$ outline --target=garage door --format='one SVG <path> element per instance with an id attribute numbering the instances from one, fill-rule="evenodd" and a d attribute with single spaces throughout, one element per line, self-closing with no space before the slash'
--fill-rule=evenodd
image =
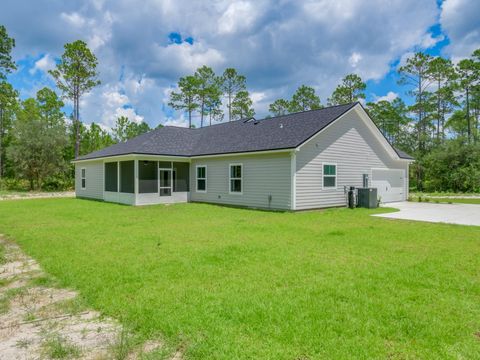
<path id="1" fill-rule="evenodd" d="M 404 194 L 405 174 L 404 170 L 396 169 L 372 169 L 372 177 L 371 186 L 377 189 L 378 196 L 381 197 L 381 202 L 385 203 L 405 200 Z"/>

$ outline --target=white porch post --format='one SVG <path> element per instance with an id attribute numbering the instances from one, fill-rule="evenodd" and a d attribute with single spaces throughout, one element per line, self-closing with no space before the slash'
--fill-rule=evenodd
<path id="1" fill-rule="evenodd" d="M 134 161 L 134 193 L 135 197 L 134 204 L 135 206 L 137 203 L 137 199 L 139 191 L 139 161 L 140 160 L 136 159 Z"/>

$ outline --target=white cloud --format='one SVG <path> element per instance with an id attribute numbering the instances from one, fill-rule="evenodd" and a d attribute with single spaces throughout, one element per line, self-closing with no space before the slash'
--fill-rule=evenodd
<path id="1" fill-rule="evenodd" d="M 256 19 L 258 15 L 258 9 L 254 8 L 251 2 L 243 1 L 238 1 L 230 4 L 225 12 L 220 16 L 218 23 L 218 30 L 219 34 L 226 34 L 238 32 L 242 30 L 249 29 L 252 25 Z"/>
<path id="2" fill-rule="evenodd" d="M 349 58 L 349 63 L 353 68 L 357 67 L 358 63 L 362 60 L 362 56 L 360 53 L 354 52 L 353 52 Z"/>
<path id="3" fill-rule="evenodd" d="M 131 102 L 129 98 L 122 90 L 120 86 L 114 86 L 106 85 L 97 88 L 85 95 L 81 100 L 80 108 L 82 121 L 88 124 L 92 122 L 100 123 L 109 128 L 113 128 L 118 117 L 122 116 L 126 116 L 132 121 L 139 123 L 143 121 L 144 117 L 138 114 L 135 109 L 131 106 Z"/>
<path id="4" fill-rule="evenodd" d="M 80 28 L 84 26 L 86 22 L 86 19 L 78 13 L 77 12 L 67 13 L 62 12 L 60 15 L 61 19 L 63 20 L 69 25 Z"/>
<path id="5" fill-rule="evenodd" d="M 375 102 L 386 101 L 390 102 L 394 100 L 399 97 L 399 94 L 395 92 L 389 91 L 386 95 L 382 96 L 374 96 Z"/>
<path id="6" fill-rule="evenodd" d="M 40 71 L 46 73 L 55 67 L 55 62 L 52 58 L 50 54 L 46 54 L 43 56 L 35 62 L 33 68 L 29 69 L 29 73 L 33 75 L 38 71 Z"/>
<path id="7" fill-rule="evenodd" d="M 153 44 L 153 51 L 152 55 L 159 66 L 163 67 L 163 71 L 170 69 L 175 72 L 187 73 L 191 73 L 203 65 L 214 67 L 224 63 L 225 59 L 221 52 L 214 48 L 209 48 L 200 43 L 195 43 L 191 45 L 188 43 L 184 43 L 180 44 L 170 44 L 166 46 L 161 46 L 157 44 Z"/>
<path id="8" fill-rule="evenodd" d="M 176 118 L 167 118 L 165 122 L 164 123 L 165 126 L 172 126 L 183 127 L 187 128 L 189 124 L 188 125 L 188 121 L 182 114 L 180 117 Z"/>
<path id="9" fill-rule="evenodd" d="M 479 23 L 480 5 L 480 1 L 458 0 L 446 0 L 442 3 L 441 10 L 440 23 L 442 28 L 450 39 L 450 43 L 445 50 L 446 54 L 452 57 L 452 60 L 456 62 L 459 58 L 468 57 L 475 49 L 480 48 L 480 27 Z"/>

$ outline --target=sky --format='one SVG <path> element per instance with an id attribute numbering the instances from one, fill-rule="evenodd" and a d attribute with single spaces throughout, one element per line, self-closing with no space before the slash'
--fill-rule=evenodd
<path id="1" fill-rule="evenodd" d="M 324 105 L 333 90 L 346 74 L 357 73 L 367 82 L 366 101 L 390 100 L 400 96 L 408 102 L 407 88 L 399 86 L 396 70 L 414 51 L 424 51 L 435 56 L 441 55 L 456 60 L 469 56 L 480 44 L 480 0 L 368 0 L 296 0 L 236 0 L 230 1 L 134 0 L 2 0 L 0 7 L 0 22 L 17 42 L 13 54 L 18 66 L 17 71 L 9 76 L 9 80 L 20 93 L 21 98 L 31 97 L 44 86 L 56 87 L 47 70 L 54 68 L 63 51 L 63 44 L 80 39 L 86 41 L 98 59 L 101 85 L 82 97 L 80 108 L 81 120 L 87 124 L 94 122 L 108 128 L 113 127 L 118 116 L 124 115 L 137 122 L 144 121 L 154 128 L 159 124 L 186 126 L 186 115 L 168 108 L 169 93 L 175 89 L 179 77 L 191 74 L 202 65 L 210 66 L 220 75 L 226 67 L 233 67 L 247 78 L 247 86 L 253 100 L 257 118 L 268 116 L 268 105 L 278 98 L 289 98 L 300 85 L 305 84 L 315 88 Z M 67 116 L 71 113 L 71 104 L 66 103 Z"/>

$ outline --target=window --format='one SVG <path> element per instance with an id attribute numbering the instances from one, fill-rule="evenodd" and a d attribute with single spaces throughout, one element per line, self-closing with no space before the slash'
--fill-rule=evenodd
<path id="1" fill-rule="evenodd" d="M 230 185 L 229 192 L 235 194 L 241 194 L 242 192 L 242 164 L 231 164 L 230 167 L 230 172 L 229 181 Z"/>
<path id="2" fill-rule="evenodd" d="M 207 186 L 207 179 L 206 181 L 207 174 L 207 170 L 206 166 L 197 166 L 196 169 L 196 191 L 199 192 L 206 192 Z"/>
<path id="3" fill-rule="evenodd" d="M 336 164 L 325 164 L 324 162 L 323 167 L 323 188 L 336 188 Z"/>
<path id="4" fill-rule="evenodd" d="M 82 189 L 86 189 L 86 168 L 81 168 L 81 187 Z"/>
<path id="5" fill-rule="evenodd" d="M 112 192 L 117 192 L 118 190 L 118 163 L 116 162 L 109 162 L 105 163 L 105 191 Z"/>

